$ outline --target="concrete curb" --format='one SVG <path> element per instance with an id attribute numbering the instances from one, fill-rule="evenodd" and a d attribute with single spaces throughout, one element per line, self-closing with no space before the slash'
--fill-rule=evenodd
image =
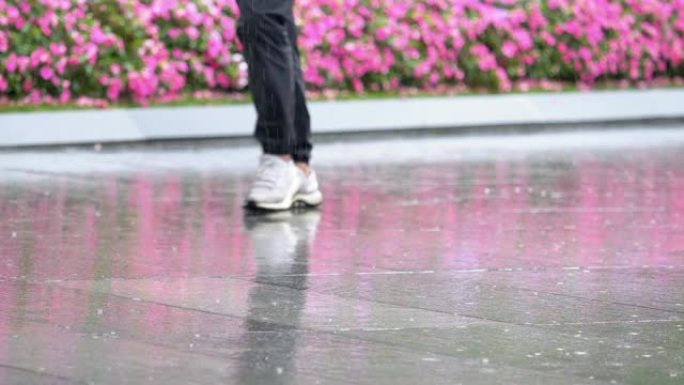
<path id="1" fill-rule="evenodd" d="M 310 103 L 315 134 L 339 134 L 365 132 L 389 132 L 398 130 L 447 129 L 520 125 L 577 124 L 674 119 L 684 119 L 684 89 L 662 89 L 654 90 L 588 92 L 441 97 L 377 100 L 322 102 Z M 16 147 L 152 141 L 209 138 L 238 138 L 251 136 L 256 113 L 251 105 L 196 107 L 123 109 L 96 111 L 79 111 L 0 114 L 0 147 L 9 148 Z"/>

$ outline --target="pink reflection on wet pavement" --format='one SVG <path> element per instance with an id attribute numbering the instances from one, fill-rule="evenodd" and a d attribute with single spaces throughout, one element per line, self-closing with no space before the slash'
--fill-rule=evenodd
<path id="1" fill-rule="evenodd" d="M 357 291 L 370 294 L 376 289 L 373 274 L 382 272 L 507 271 L 557 271 L 565 267 L 594 268 L 684 268 L 684 162 L 681 156 L 659 157 L 641 153 L 632 158 L 592 157 L 573 159 L 387 166 L 366 170 L 353 167 L 321 170 L 327 199 L 306 255 L 291 256 L 291 264 L 301 263 L 303 270 L 292 270 L 290 275 L 331 276 L 331 282 L 352 281 Z M 38 348 L 35 354 L 49 355 L 38 360 L 78 366 L 79 349 L 87 349 L 87 343 L 77 336 L 65 333 L 62 328 L 71 325 L 84 332 L 110 330 L 154 341 L 168 335 L 186 338 L 173 324 L 207 326 L 192 315 L 167 306 L 138 306 L 134 315 L 116 309 L 127 309 L 128 300 L 80 289 L 55 289 L 44 282 L 112 279 L 107 290 L 125 292 L 131 283 L 117 278 L 148 279 L 145 289 L 152 298 L 174 298 L 180 303 L 197 300 L 192 280 L 179 282 L 174 293 L 168 293 L 168 278 L 238 277 L 246 280 L 267 279 L 273 270 L 256 252 L 254 241 L 245 225 L 241 199 L 247 188 L 245 179 L 230 175 L 187 173 L 151 176 L 139 171 L 133 175 L 110 174 L 94 175 L 91 182 L 46 181 L 0 186 L 0 216 L 10 219 L 0 222 L 0 277 L 2 316 L 0 320 L 0 362 L 11 361 L 15 354 L 23 354 L 22 345 L 13 344 L 13 336 L 36 322 L 56 329 L 36 329 L 36 339 L 28 345 L 74 344 L 73 355 L 63 355 L 64 351 Z M 257 287 L 234 285 L 220 297 L 244 308 L 269 293 L 260 293 Z M 307 309 L 327 308 L 331 300 L 308 292 L 291 300 Z M 373 309 L 360 301 L 349 316 L 361 321 L 373 318 Z M 528 278 L 526 285 L 548 285 L 547 276 Z M 219 280 L 204 288 L 223 291 L 227 287 Z M 291 280 L 284 285 L 306 287 L 308 282 Z M 249 308 L 244 316 L 259 314 L 259 309 Z M 663 277 L 662 285 L 678 285 Z M 294 236 L 301 236 L 301 230 L 293 229 Z"/>

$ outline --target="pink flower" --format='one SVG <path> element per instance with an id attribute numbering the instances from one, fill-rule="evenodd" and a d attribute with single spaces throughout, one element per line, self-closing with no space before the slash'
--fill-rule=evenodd
<path id="1" fill-rule="evenodd" d="M 529 32 L 522 30 L 517 30 L 512 33 L 514 39 L 522 50 L 527 50 L 532 48 L 533 44 L 533 42 L 529 33 Z"/>
<path id="2" fill-rule="evenodd" d="M 194 41 L 198 39 L 200 35 L 199 31 L 194 27 L 187 27 L 185 30 L 185 32 L 188 37 L 191 41 Z"/>
<path id="3" fill-rule="evenodd" d="M 49 63 L 50 59 L 50 55 L 49 55 L 48 51 L 41 47 L 39 47 L 31 54 L 29 63 L 31 68 L 34 69 L 45 63 Z"/>
<path id="4" fill-rule="evenodd" d="M 556 39 L 553 35 L 546 31 L 541 32 L 541 36 L 545 43 L 551 46 L 554 46 L 556 43 Z"/>
<path id="5" fill-rule="evenodd" d="M 517 47 L 514 43 L 510 41 L 505 41 L 502 47 L 502 52 L 505 57 L 509 58 L 513 58 L 517 52 Z"/>
<path id="6" fill-rule="evenodd" d="M 20 56 L 17 58 L 18 72 L 20 73 L 24 73 L 26 72 L 28 68 L 30 63 L 30 59 L 28 57 L 24 56 Z"/>
<path id="7" fill-rule="evenodd" d="M 585 1 L 545 0 L 541 3 L 516 0 L 302 0 L 296 2 L 295 11 L 305 80 L 317 94 L 325 96 L 369 90 L 397 90 L 410 83 L 434 92 L 443 92 L 450 81 L 451 91 L 491 85 L 492 79 L 504 92 L 514 85 L 521 90 L 538 87 L 556 90 L 564 86 L 556 77 L 563 71 L 567 79 L 578 79 L 589 85 L 598 78 L 658 81 L 661 76 L 679 75 L 684 58 L 684 0 L 589 0 Z M 116 36 L 122 29 L 109 26 L 106 18 L 93 17 L 91 3 L 85 0 L 0 0 L 0 72 L 8 89 L 20 91 L 13 99 L 54 103 L 73 100 L 101 106 L 127 96 L 143 104 L 155 99 L 172 100 L 185 92 L 199 89 L 198 94 L 213 98 L 216 90 L 239 91 L 245 87 L 248 79 L 241 43 L 234 33 L 238 12 L 235 0 L 180 1 L 176 0 L 115 0 L 110 5 L 118 8 L 125 24 L 123 28 L 142 42 L 138 52 L 130 52 L 126 36 Z M 71 74 L 88 77 L 87 81 L 101 81 L 107 99 L 93 99 L 93 95 L 74 95 L 63 83 Z M 40 36 L 29 40 L 20 35 L 26 26 L 36 28 Z M 548 75 L 548 79 L 529 79 L 531 73 Z M 17 41 L 26 42 L 21 51 L 13 45 Z M 87 89 L 95 95 L 103 91 Z M 56 89 L 62 93 L 51 98 Z M 484 76 L 472 72 L 488 72 Z"/>
<path id="8" fill-rule="evenodd" d="M 21 12 L 25 14 L 29 14 L 31 10 L 31 4 L 27 1 L 23 1 L 19 4 L 19 8 Z"/>
<path id="9" fill-rule="evenodd" d="M 110 101 L 115 101 L 118 99 L 122 89 L 122 83 L 120 79 L 116 78 L 113 78 L 107 89 L 107 95 Z"/>
<path id="10" fill-rule="evenodd" d="M 62 43 L 51 43 L 50 46 L 50 51 L 53 55 L 58 56 L 63 56 L 66 52 L 66 46 Z"/>
<path id="11" fill-rule="evenodd" d="M 8 73 L 12 73 L 16 71 L 18 66 L 18 59 L 17 55 L 13 52 L 7 57 L 5 64 L 5 67 Z"/>
<path id="12" fill-rule="evenodd" d="M 384 27 L 380 27 L 376 32 L 376 39 L 381 42 L 382 42 L 388 39 L 389 35 L 390 35 L 388 29 Z"/>
<path id="13" fill-rule="evenodd" d="M 54 74 L 54 73 L 53 69 L 47 66 L 45 66 L 41 68 L 40 73 L 41 78 L 47 81 L 49 81 L 53 78 Z"/>
<path id="14" fill-rule="evenodd" d="M 208 43 L 207 51 L 207 55 L 211 58 L 215 58 L 219 57 L 224 49 L 224 46 L 218 33 L 213 33 L 210 37 Z"/>
<path id="15" fill-rule="evenodd" d="M 224 73 L 222 72 L 217 74 L 216 79 L 221 88 L 227 89 L 228 88 L 230 84 L 230 80 L 228 76 Z"/>
<path id="16" fill-rule="evenodd" d="M 36 105 L 41 104 L 42 100 L 40 91 L 36 89 L 34 89 L 29 92 L 29 94 L 28 98 L 31 103 L 32 104 Z"/>
<path id="17" fill-rule="evenodd" d="M 182 33 L 182 31 L 178 28 L 171 28 L 168 32 L 168 36 L 172 39 L 177 39 Z"/>
<path id="18" fill-rule="evenodd" d="M 71 99 L 71 93 L 70 89 L 66 88 L 65 89 L 64 88 L 60 94 L 59 98 L 59 102 L 63 104 L 64 104 L 68 103 Z"/>
<path id="19" fill-rule="evenodd" d="M 59 75 L 63 75 L 66 69 L 67 64 L 68 62 L 66 58 L 62 58 L 56 63 L 55 67 Z"/>

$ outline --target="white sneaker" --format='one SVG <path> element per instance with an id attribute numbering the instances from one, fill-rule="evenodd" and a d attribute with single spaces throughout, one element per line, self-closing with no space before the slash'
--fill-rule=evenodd
<path id="1" fill-rule="evenodd" d="M 300 180 L 300 186 L 294 198 L 294 201 L 299 204 L 303 204 L 307 206 L 315 207 L 321 204 L 323 200 L 323 196 L 319 189 L 319 185 L 315 171 L 311 169 L 308 177 L 301 169 L 297 169 Z"/>
<path id="2" fill-rule="evenodd" d="M 287 161 L 277 156 L 265 154 L 261 156 L 258 171 L 247 199 L 247 205 L 250 207 L 267 210 L 285 210 L 290 209 L 301 186 L 301 178 L 298 173 L 299 171 L 292 160 Z"/>

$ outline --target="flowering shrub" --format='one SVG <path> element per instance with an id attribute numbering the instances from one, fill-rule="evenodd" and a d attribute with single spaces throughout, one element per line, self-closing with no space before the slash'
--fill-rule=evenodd
<path id="1" fill-rule="evenodd" d="M 588 86 L 603 80 L 651 81 L 661 77 L 684 77 L 684 0 L 297 0 L 296 9 L 306 81 L 312 91 L 339 90 L 397 90 L 407 87 L 429 89 L 444 85 L 505 91 L 533 86 L 550 88 L 565 81 Z M 21 101 L 28 103 L 75 103 L 103 105 L 113 101 L 130 100 L 143 104 L 151 100 L 170 100 L 189 93 L 234 92 L 246 88 L 246 68 L 235 31 L 238 9 L 234 0 L 0 0 L 0 102 Z"/>

